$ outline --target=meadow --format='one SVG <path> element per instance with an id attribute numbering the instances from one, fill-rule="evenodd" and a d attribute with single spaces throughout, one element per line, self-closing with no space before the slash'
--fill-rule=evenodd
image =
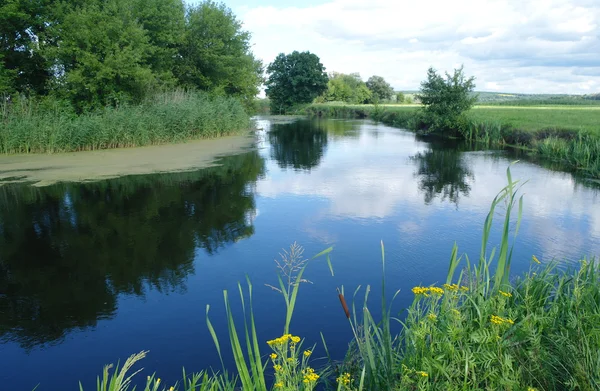
<path id="1" fill-rule="evenodd" d="M 48 153 L 82 151 L 141 146 L 180 142 L 191 139 L 210 138 L 244 132 L 249 129 L 249 117 L 240 101 L 234 98 L 214 96 L 201 92 L 187 92 L 180 90 L 152 96 L 139 105 L 125 105 L 114 108 L 110 107 L 77 115 L 70 104 L 57 100 L 49 99 L 35 100 L 21 99 L 0 104 L 0 153 L 5 154 L 30 153 Z"/>
<path id="2" fill-rule="evenodd" d="M 106 366 L 97 383 L 97 391 L 130 391 L 135 377 L 146 376 L 144 391 L 243 390 L 313 390 L 319 387 L 341 391 L 384 390 L 517 390 L 522 391 L 561 390 L 597 390 L 600 386 L 600 266 L 592 259 L 583 259 L 574 270 L 558 270 L 552 260 L 539 260 L 534 254 L 528 259 L 512 259 L 513 248 L 519 230 L 523 208 L 522 184 L 512 179 L 509 167 L 507 171 L 507 184 L 493 200 L 483 226 L 480 253 L 470 258 L 466 255 L 460 256 L 456 243 L 451 251 L 446 280 L 436 285 L 397 288 L 411 289 L 414 296 L 412 304 L 400 312 L 393 305 L 394 297 L 385 296 L 385 248 L 381 243 L 382 286 L 380 319 L 373 319 L 369 286 L 346 293 L 343 286 L 338 289 L 340 315 L 345 315 L 354 337 L 344 358 L 335 360 L 329 356 L 326 340 L 308 341 L 291 333 L 295 303 L 301 289 L 303 273 L 316 257 L 327 257 L 332 274 L 334 270 L 329 261 L 330 248 L 310 259 L 303 258 L 301 246 L 293 244 L 277 263 L 279 283 L 273 288 L 281 294 L 286 309 L 285 318 L 281 320 L 281 335 L 267 341 L 258 340 L 253 308 L 252 283 L 248 279 L 233 295 L 241 297 L 241 308 L 232 308 L 229 292 L 223 291 L 229 340 L 219 341 L 212 325 L 209 307 L 206 308 L 206 323 L 222 363 L 223 357 L 233 355 L 235 370 L 184 372 L 182 380 L 166 384 L 157 374 L 141 374 L 132 367 L 145 357 L 146 351 L 133 355 L 120 367 Z M 510 274 L 513 262 L 529 263 L 529 270 L 519 277 Z M 495 219 L 501 217 L 501 238 L 490 238 Z M 326 357 L 325 364 L 319 364 L 318 357 Z M 399 325 L 400 332 L 391 332 Z"/>

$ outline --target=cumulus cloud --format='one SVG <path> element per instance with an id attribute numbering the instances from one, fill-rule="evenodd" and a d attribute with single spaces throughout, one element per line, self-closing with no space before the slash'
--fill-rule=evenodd
<path id="1" fill-rule="evenodd" d="M 278 53 L 296 50 L 309 50 L 319 55 L 329 71 L 358 72 L 365 78 L 373 74 L 382 75 L 398 89 L 417 89 L 429 66 L 448 71 L 464 63 L 468 74 L 476 75 L 479 89 L 532 93 L 584 93 L 600 89 L 600 2 L 593 0 L 476 0 L 401 2 L 390 0 L 335 0 L 311 6 L 294 5 L 247 6 L 237 11 L 246 29 L 253 33 L 254 52 L 267 63 L 273 60 Z M 561 82 L 555 83 L 557 74 L 561 76 Z"/>

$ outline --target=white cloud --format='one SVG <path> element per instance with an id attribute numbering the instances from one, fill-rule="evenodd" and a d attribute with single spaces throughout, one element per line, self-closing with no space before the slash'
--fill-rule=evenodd
<path id="1" fill-rule="evenodd" d="M 243 7 L 239 16 L 244 22 L 244 27 L 253 34 L 254 52 L 268 64 L 278 53 L 308 50 L 317 54 L 329 71 L 358 72 L 365 78 L 373 74 L 382 75 L 398 89 L 417 89 L 429 65 L 445 71 L 464 63 L 468 74 L 476 75 L 479 89 L 490 87 L 514 92 L 587 93 L 600 87 L 600 2 L 593 0 L 538 0 L 518 1 L 476 0 L 399 2 L 391 0 L 334 0 L 319 5 L 307 6 L 289 6 Z M 555 83 L 557 73 L 563 82 Z"/>

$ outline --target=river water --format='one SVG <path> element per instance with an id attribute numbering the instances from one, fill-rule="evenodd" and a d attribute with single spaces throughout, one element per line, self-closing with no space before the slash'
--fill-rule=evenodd
<path id="1" fill-rule="evenodd" d="M 506 169 L 515 158 L 505 151 L 479 151 L 464 145 L 418 138 L 413 134 L 368 121 L 342 120 L 303 120 L 281 125 L 260 119 L 255 149 L 221 159 L 218 166 L 191 172 L 131 176 L 90 183 L 68 183 L 39 188 L 21 184 L 0 186 L 0 389 L 15 390 L 77 390 L 80 379 L 86 391 L 93 389 L 103 366 L 145 349 L 149 351 L 140 380 L 155 371 L 169 385 L 180 379 L 182 366 L 189 372 L 211 367 L 220 371 L 220 363 L 206 324 L 206 305 L 221 341 L 226 365 L 230 365 L 222 290 L 229 290 L 234 308 L 239 306 L 237 282 L 253 281 L 254 308 L 261 341 L 281 335 L 285 310 L 281 295 L 264 284 L 277 284 L 275 259 L 295 241 L 303 247 L 307 258 L 331 246 L 332 275 L 324 257 L 310 261 L 305 276 L 309 283 L 302 284 L 291 331 L 316 345 L 314 358 L 325 356 L 319 332 L 323 333 L 333 359 L 341 359 L 352 334 L 339 303 L 336 288 L 343 286 L 348 296 L 360 285 L 381 292 L 381 241 L 385 244 L 388 294 L 400 289 L 393 311 L 399 312 L 411 302 L 413 285 L 444 283 L 452 245 L 476 260 L 480 250 L 482 225 L 493 197 L 506 183 Z M 600 254 L 600 191 L 597 184 L 575 179 L 571 174 L 551 170 L 523 159 L 511 167 L 513 178 L 525 181 L 523 218 L 513 256 L 513 276 L 530 268 L 532 254 L 545 262 L 555 261 L 561 269 L 572 267 L 584 256 Z M 499 208 L 491 245 L 498 243 L 503 208 Z M 378 295 L 373 295 L 372 312 L 377 317 Z"/>

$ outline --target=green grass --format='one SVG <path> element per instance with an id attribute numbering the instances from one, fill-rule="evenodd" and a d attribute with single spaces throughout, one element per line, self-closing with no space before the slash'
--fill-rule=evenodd
<path id="1" fill-rule="evenodd" d="M 140 146 L 179 142 L 191 139 L 216 137 L 240 132 L 249 129 L 249 118 L 240 102 L 232 98 L 212 97 L 205 93 L 176 91 L 157 95 L 140 105 L 109 108 L 95 112 L 76 115 L 70 106 L 58 101 L 49 100 L 40 102 L 21 100 L 11 103 L 3 103 L 0 107 L 0 153 L 6 154 L 21 153 L 50 153 Z"/>
<path id="2" fill-rule="evenodd" d="M 395 295 L 388 303 L 385 293 L 385 250 L 381 245 L 382 268 L 381 319 L 371 316 L 369 295 L 372 288 L 366 286 L 363 299 L 358 300 L 359 287 L 355 289 L 351 306 L 347 306 L 343 287 L 337 291 L 343 307 L 339 309 L 348 319 L 354 338 L 343 361 L 313 368 L 312 355 L 316 345 L 309 349 L 301 347 L 308 342 L 284 332 L 289 329 L 294 302 L 308 261 L 302 258 L 301 248 L 294 244 L 279 263 L 279 288 L 273 287 L 284 296 L 287 312 L 282 322 L 283 335 L 268 342 L 257 341 L 252 299 L 252 284 L 248 280 L 246 294 L 239 285 L 244 319 L 244 331 L 238 334 L 227 294 L 225 298 L 232 355 L 236 358 L 236 374 L 201 372 L 183 376 L 183 380 L 175 384 L 162 384 L 155 374 L 148 377 L 144 391 L 185 390 L 312 390 L 320 384 L 339 391 L 385 390 L 454 391 L 483 390 L 512 390 L 519 391 L 566 390 L 591 391 L 600 389 L 600 266 L 593 260 L 582 260 L 576 270 L 558 271 L 554 262 L 546 259 L 543 265 L 534 255 L 528 259 L 513 259 L 512 254 L 523 212 L 523 197 L 519 195 L 521 183 L 513 180 L 508 168 L 507 184 L 493 200 L 483 227 L 481 252 L 473 261 L 467 255 L 459 256 L 457 244 L 452 248 L 445 285 L 411 287 L 415 299 L 402 317 L 396 317 L 392 305 Z M 121 370 L 117 367 L 111 374 L 107 366 L 97 382 L 97 391 L 126 391 L 131 389 L 131 371 L 134 363 L 146 354 L 142 352 L 129 358 Z M 505 212 L 498 246 L 492 247 L 492 227 L 499 208 Z M 513 262 L 529 263 L 529 270 L 516 278 L 509 273 Z M 219 356 L 224 353 L 209 320 L 208 322 Z M 265 382 L 265 374 L 274 374 L 275 380 L 271 386 Z M 400 333 L 392 333 L 394 323 L 401 326 Z M 323 350 L 329 355 L 323 338 Z"/>

